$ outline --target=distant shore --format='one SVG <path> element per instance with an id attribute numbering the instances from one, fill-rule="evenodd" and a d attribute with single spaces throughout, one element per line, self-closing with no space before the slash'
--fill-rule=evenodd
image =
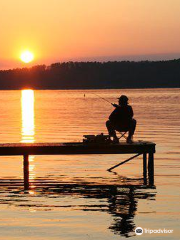
<path id="1" fill-rule="evenodd" d="M 180 59 L 175 60 L 163 61 L 143 61 L 139 62 L 127 61 L 116 62 L 118 61 L 108 62 L 70 62 L 54 63 L 49 66 L 43 65 L 39 65 L 28 68 L 22 68 L 6 70 L 0 70 L 0 90 L 18 90 L 26 88 L 29 88 L 41 90 L 48 90 L 63 89 L 61 90 L 70 89 L 70 90 L 77 89 L 133 89 L 156 88 L 180 88 Z"/>

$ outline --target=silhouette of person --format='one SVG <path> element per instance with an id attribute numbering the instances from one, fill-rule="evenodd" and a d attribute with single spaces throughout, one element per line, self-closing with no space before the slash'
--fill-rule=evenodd
<path id="1" fill-rule="evenodd" d="M 127 143 L 133 143 L 132 138 L 134 134 L 136 126 L 136 121 L 137 120 L 133 119 L 133 111 L 132 107 L 128 104 L 128 97 L 124 95 L 121 95 L 119 99 L 119 105 L 117 104 L 112 104 L 115 108 L 115 109 L 111 114 L 109 117 L 109 119 L 106 123 L 106 126 L 108 130 L 110 137 L 113 137 L 113 141 L 114 143 L 118 143 L 119 141 L 118 137 L 116 135 L 116 131 L 122 132 L 121 131 L 127 132 L 128 131 Z"/>

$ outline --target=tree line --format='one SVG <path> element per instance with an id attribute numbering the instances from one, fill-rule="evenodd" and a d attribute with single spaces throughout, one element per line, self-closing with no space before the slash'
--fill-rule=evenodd
<path id="1" fill-rule="evenodd" d="M 43 89 L 90 89 L 113 88 L 180 88 L 180 59 L 175 60 L 163 61 L 144 61 L 138 62 L 128 61 L 94 62 L 68 62 L 54 63 L 49 66 L 43 65 L 39 65 L 29 68 L 20 68 L 0 71 L 0 89 L 20 89 L 24 88 Z"/>

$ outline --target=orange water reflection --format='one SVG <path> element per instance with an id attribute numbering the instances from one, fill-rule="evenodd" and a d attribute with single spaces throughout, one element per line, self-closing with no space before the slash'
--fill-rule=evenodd
<path id="1" fill-rule="evenodd" d="M 36 140 L 34 138 L 35 132 L 34 115 L 34 91 L 32 90 L 22 90 L 21 93 L 21 101 L 22 119 L 22 142 L 28 143 L 32 143 Z"/>
<path id="2" fill-rule="evenodd" d="M 22 138 L 21 142 L 24 143 L 31 143 L 35 142 L 35 123 L 34 104 L 35 100 L 34 95 L 34 91 L 29 89 L 25 90 L 22 90 L 21 93 L 21 104 L 22 122 L 22 128 L 21 132 Z M 29 156 L 29 177 L 31 180 L 35 178 L 35 171 L 34 156 Z"/>

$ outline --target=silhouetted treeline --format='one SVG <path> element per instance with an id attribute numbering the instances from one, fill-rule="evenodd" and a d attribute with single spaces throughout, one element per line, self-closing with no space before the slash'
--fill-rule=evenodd
<path id="1" fill-rule="evenodd" d="M 149 62 L 151 61 L 134 62 L 126 61 L 116 62 L 118 61 L 110 62 L 71 62 L 55 63 L 49 66 L 41 65 L 35 66 L 31 68 L 26 68 L 0 71 L 0 89 L 20 89 L 24 88 L 45 89 L 66 89 L 111 88 L 166 88 L 180 87 L 180 59 L 176 60 Z"/>

